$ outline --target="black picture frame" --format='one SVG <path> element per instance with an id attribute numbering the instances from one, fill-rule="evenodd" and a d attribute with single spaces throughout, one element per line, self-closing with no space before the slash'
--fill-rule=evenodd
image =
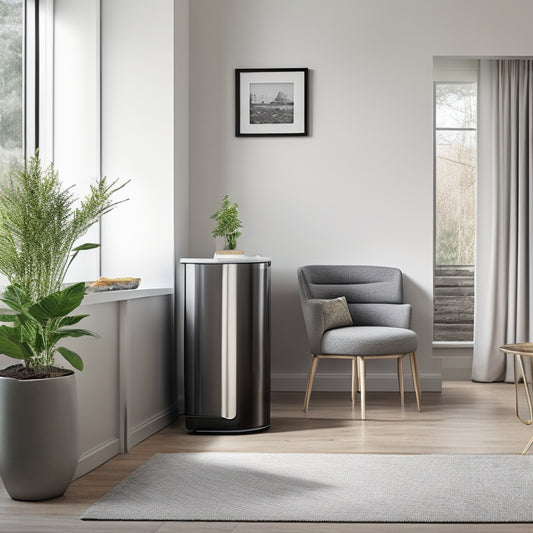
<path id="1" fill-rule="evenodd" d="M 239 137 L 294 136 L 308 136 L 308 90 L 309 68 L 291 68 L 261 69 L 235 69 L 235 135 Z"/>

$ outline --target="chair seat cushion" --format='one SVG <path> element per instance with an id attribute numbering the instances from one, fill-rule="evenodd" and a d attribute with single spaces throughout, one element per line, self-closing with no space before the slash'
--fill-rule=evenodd
<path id="1" fill-rule="evenodd" d="M 355 326 L 329 330 L 325 332 L 321 341 L 322 355 L 390 355 L 414 352 L 417 348 L 417 336 L 415 332 L 409 329 L 389 327 L 363 326 Z"/>

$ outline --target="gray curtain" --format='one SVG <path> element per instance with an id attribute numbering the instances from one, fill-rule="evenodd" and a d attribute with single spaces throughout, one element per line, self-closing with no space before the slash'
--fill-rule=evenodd
<path id="1" fill-rule="evenodd" d="M 477 237 L 476 265 L 474 353 L 472 375 L 472 380 L 485 382 L 514 380 L 512 360 L 497 349 L 504 344 L 531 341 L 531 322 L 533 307 L 532 245 L 533 227 L 533 60 L 482 60 L 480 64 L 478 146 Z"/>

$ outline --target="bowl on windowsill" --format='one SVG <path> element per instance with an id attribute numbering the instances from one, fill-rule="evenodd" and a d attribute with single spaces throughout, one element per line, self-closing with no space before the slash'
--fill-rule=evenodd
<path id="1" fill-rule="evenodd" d="M 129 290 L 138 288 L 141 280 L 141 278 L 124 277 L 125 278 L 106 278 L 102 277 L 93 282 L 87 282 L 86 284 L 87 292 L 99 292 L 119 290 Z"/>

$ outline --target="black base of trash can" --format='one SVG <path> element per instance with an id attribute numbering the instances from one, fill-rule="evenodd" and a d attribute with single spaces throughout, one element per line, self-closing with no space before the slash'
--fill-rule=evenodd
<path id="1" fill-rule="evenodd" d="M 227 421 L 222 419 L 212 418 L 208 419 L 200 417 L 186 417 L 186 426 L 190 433 L 197 434 L 242 434 L 259 432 L 264 431 L 270 428 L 270 424 L 256 427 L 244 427 L 247 426 L 239 421 L 237 421 L 233 426 L 226 423 Z"/>

